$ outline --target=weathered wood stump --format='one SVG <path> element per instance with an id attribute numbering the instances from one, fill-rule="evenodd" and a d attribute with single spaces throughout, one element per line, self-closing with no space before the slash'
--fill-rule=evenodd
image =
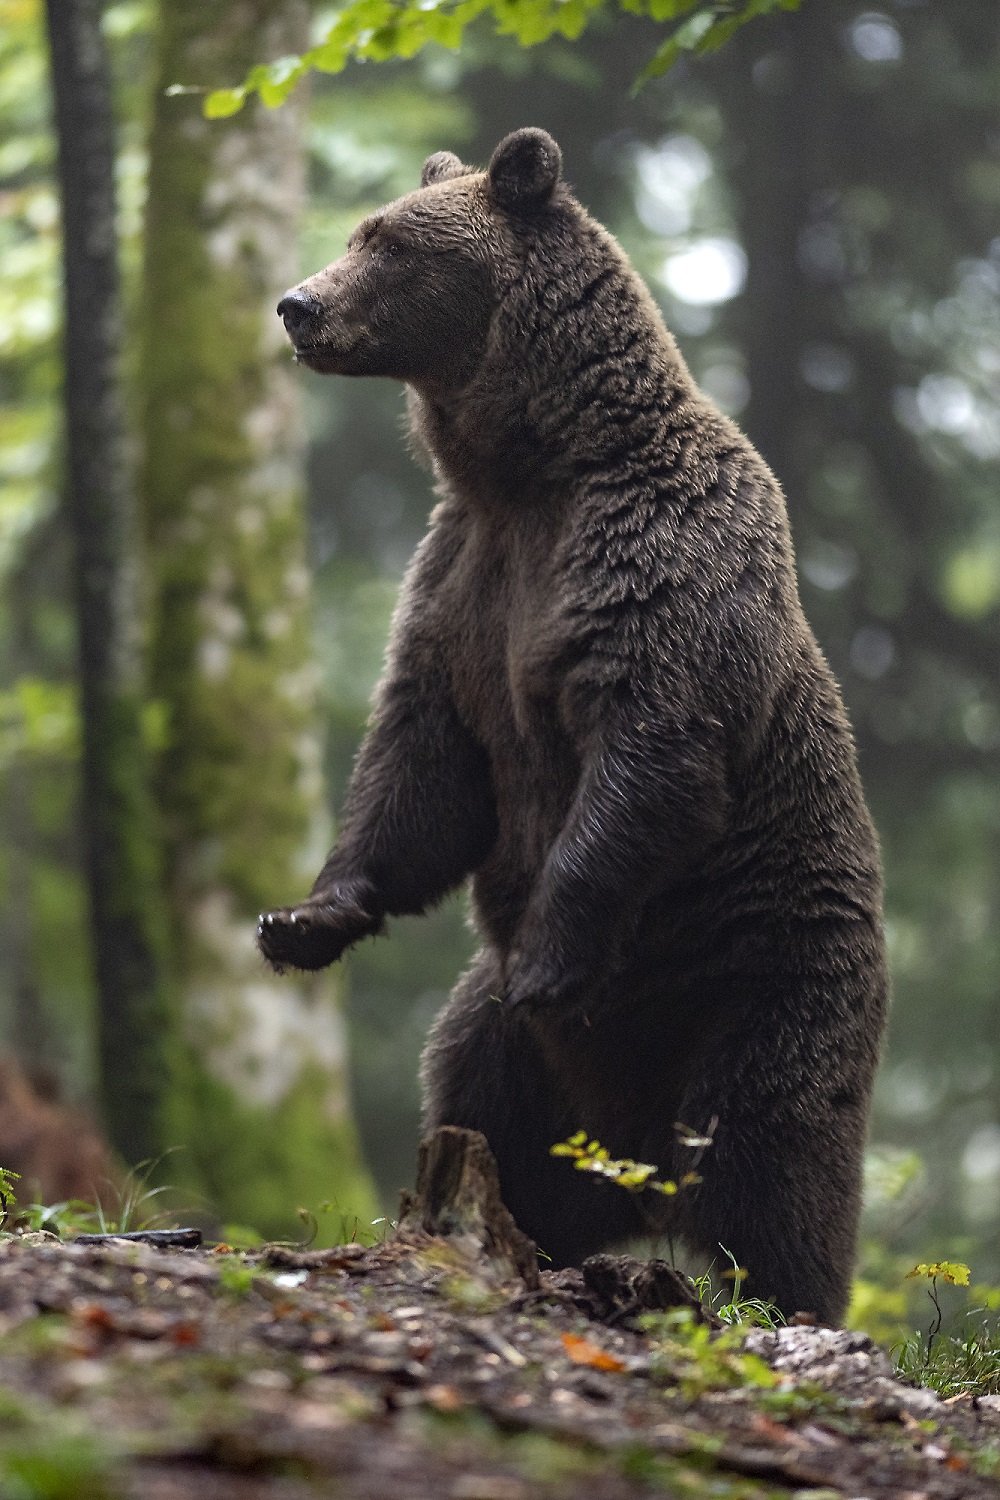
<path id="1" fill-rule="evenodd" d="M 501 1199 L 497 1165 L 483 1134 L 446 1125 L 436 1130 L 419 1144 L 416 1191 L 402 1193 L 399 1234 L 417 1230 L 426 1234 L 462 1242 L 467 1252 L 475 1249 L 501 1272 L 520 1278 L 530 1290 L 538 1286 L 537 1250 L 533 1242 L 520 1230 Z"/>

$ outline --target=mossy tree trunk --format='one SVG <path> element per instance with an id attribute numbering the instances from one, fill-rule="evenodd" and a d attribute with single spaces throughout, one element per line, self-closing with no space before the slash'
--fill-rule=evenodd
<path id="1" fill-rule="evenodd" d="M 296 1207 L 333 1199 L 345 1214 L 365 1217 L 373 1206 L 348 1107 L 343 1022 L 328 979 L 316 982 L 269 976 L 255 951 L 256 912 L 308 887 L 326 842 L 311 647 L 309 577 L 305 564 L 300 391 L 274 305 L 296 275 L 296 222 L 302 191 L 301 99 L 274 113 L 255 107 L 228 121 L 205 121 L 197 94 L 167 95 L 170 84 L 213 86 L 242 77 L 250 64 L 302 48 L 307 6 L 285 0 L 171 0 L 160 7 L 156 96 L 150 146 L 141 375 L 145 502 L 153 573 L 152 691 L 165 710 L 166 740 L 158 777 L 178 965 L 183 1056 L 174 1117 L 182 1150 L 170 1175 L 190 1178 L 225 1215 L 274 1233 L 287 1229 Z"/>
<path id="2" fill-rule="evenodd" d="M 47 20 L 58 149 L 63 229 L 65 389 L 66 511 L 73 540 L 82 726 L 82 820 L 98 1005 L 98 1047 L 101 1098 L 111 1141 L 132 1164 L 161 1150 L 169 1051 L 164 967 L 165 939 L 158 853 L 142 731 L 143 685 L 139 630 L 137 515 L 120 371 L 122 333 L 114 190 L 115 151 L 109 67 L 101 30 L 101 0 L 47 0 Z"/>

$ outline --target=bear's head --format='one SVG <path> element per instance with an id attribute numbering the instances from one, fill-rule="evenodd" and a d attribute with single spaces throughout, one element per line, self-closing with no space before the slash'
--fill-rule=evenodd
<path id="1" fill-rule="evenodd" d="M 416 385 L 445 390 L 463 387 L 482 359 L 494 310 L 523 265 L 525 244 L 565 195 L 560 185 L 561 153 L 554 139 L 541 129 L 525 128 L 508 135 L 498 146 L 485 173 L 469 167 L 448 151 L 435 153 L 424 164 L 420 189 L 391 203 L 362 222 L 351 237 L 345 256 L 286 293 L 277 307 L 299 361 L 320 372 L 393 377 Z"/>

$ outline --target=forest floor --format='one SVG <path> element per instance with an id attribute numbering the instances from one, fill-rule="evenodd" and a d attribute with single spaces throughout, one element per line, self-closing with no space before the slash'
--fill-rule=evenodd
<path id="1" fill-rule="evenodd" d="M 799 1500 L 1000 1500 L 1000 1398 L 940 1400 L 933 1392 L 897 1383 L 885 1354 L 865 1336 L 804 1325 L 745 1333 L 719 1330 L 683 1305 L 689 1296 L 667 1267 L 599 1257 L 583 1271 L 536 1275 L 519 1244 L 453 1161 L 447 1190 L 416 1198 L 397 1233 L 381 1245 L 308 1252 L 275 1246 L 247 1256 L 222 1247 L 166 1250 L 139 1241 L 63 1242 L 38 1234 L 0 1240 L 0 1495 L 5 1500 L 343 1500 L 616 1500 L 640 1496 L 721 1497 L 797 1496 Z"/>

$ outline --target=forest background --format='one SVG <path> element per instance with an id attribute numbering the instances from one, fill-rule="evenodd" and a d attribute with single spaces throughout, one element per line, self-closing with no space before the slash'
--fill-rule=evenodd
<path id="1" fill-rule="evenodd" d="M 61 391 L 75 352 L 62 341 L 60 202 L 45 12 L 38 0 L 0 2 L 0 817 L 0 1043 L 67 1099 L 95 1107 L 127 1160 L 171 1152 L 159 1171 L 210 1218 L 287 1234 L 301 1205 L 319 1214 L 327 1238 L 390 1211 L 413 1170 L 420 1041 L 472 945 L 460 897 L 350 956 L 339 972 L 308 983 L 267 977 L 252 948 L 255 911 L 304 892 L 327 842 L 379 666 L 396 587 L 431 505 L 429 478 L 407 456 L 397 387 L 322 379 L 293 369 L 273 307 L 285 287 L 340 254 L 350 229 L 376 205 L 415 186 L 424 156 L 442 147 L 482 162 L 505 131 L 530 122 L 553 131 L 579 198 L 617 234 L 655 292 L 697 378 L 758 444 L 787 491 L 806 609 L 844 687 L 885 852 L 894 1008 L 871 1140 L 865 1275 L 889 1282 L 914 1258 L 962 1258 L 981 1280 L 1000 1281 L 1000 225 L 1000 16 L 981 0 L 814 1 L 743 27 L 717 55 L 688 59 L 632 92 L 662 33 L 650 22 L 599 14 L 584 35 L 528 50 L 479 26 L 460 47 L 313 76 L 277 111 L 255 102 L 226 120 L 203 119 L 203 90 L 239 82 L 253 64 L 301 50 L 332 18 L 295 0 L 125 0 L 103 8 L 114 90 L 121 331 L 103 329 L 114 363 L 121 348 L 123 441 L 107 488 L 119 498 L 106 654 L 126 689 L 111 706 L 112 737 L 90 735 L 80 623 L 109 554 L 86 563 L 89 529 L 65 480 Z M 129 815 L 117 895 L 93 901 L 109 831 L 93 828 L 93 786 Z"/>

